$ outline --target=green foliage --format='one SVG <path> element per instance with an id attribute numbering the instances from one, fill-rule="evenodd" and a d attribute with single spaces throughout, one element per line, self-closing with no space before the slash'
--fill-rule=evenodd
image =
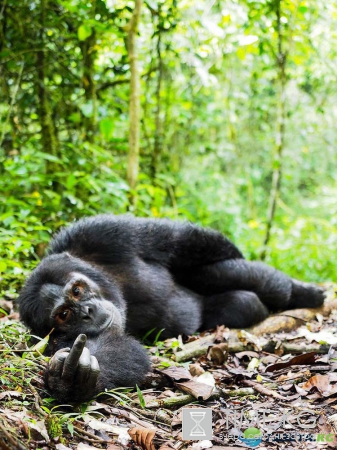
<path id="1" fill-rule="evenodd" d="M 78 37 L 80 41 L 84 41 L 89 37 L 91 36 L 92 32 L 93 32 L 91 27 L 87 25 L 81 25 L 78 29 Z"/>
<path id="2" fill-rule="evenodd" d="M 64 225 L 82 216 L 108 212 L 191 220 L 227 233 L 251 259 L 261 255 L 273 169 L 282 166 L 282 182 L 266 260 L 298 278 L 319 281 L 336 277 L 336 212 L 337 164 L 336 99 L 335 76 L 337 9 L 333 0 L 312 2 L 282 0 L 281 30 L 286 61 L 286 117 L 283 156 L 275 159 L 275 126 L 278 115 L 277 75 L 278 57 L 277 2 L 264 1 L 182 2 L 171 0 L 145 2 L 140 25 L 138 54 L 142 76 L 141 160 L 136 205 L 130 205 L 125 173 L 128 148 L 129 60 L 126 46 L 128 25 L 132 12 L 132 3 L 123 0 L 88 3 L 77 0 L 63 0 L 57 3 L 8 0 L 4 6 L 0 32 L 0 65 L 2 73 L 0 99 L 0 260 L 1 294 L 11 295 L 17 292 L 23 280 L 42 256 L 52 233 Z"/>
<path id="3" fill-rule="evenodd" d="M 111 155 L 100 147 L 84 144 L 80 153 L 73 145 L 67 145 L 67 150 L 58 161 L 58 167 L 56 172 L 48 173 L 47 164 L 49 160 L 49 155 L 34 150 L 33 146 L 24 147 L 15 157 L 6 160 L 4 166 L 4 173 L 0 180 L 0 219 L 1 269 L 5 287 L 8 282 L 13 290 L 17 287 L 42 255 L 52 232 L 75 218 L 100 212 L 126 212 L 128 186 L 118 174 L 113 166 Z"/>
<path id="4" fill-rule="evenodd" d="M 62 429 L 62 425 L 61 421 L 59 417 L 55 415 L 51 415 L 47 417 L 46 422 L 46 426 L 48 431 L 48 435 L 53 439 L 60 437 L 62 443 L 62 437 L 63 433 Z"/>
<path id="5" fill-rule="evenodd" d="M 142 409 L 145 409 L 146 407 L 146 403 L 144 398 L 142 392 L 138 386 L 139 385 L 136 385 L 137 393 L 140 405 Z"/>

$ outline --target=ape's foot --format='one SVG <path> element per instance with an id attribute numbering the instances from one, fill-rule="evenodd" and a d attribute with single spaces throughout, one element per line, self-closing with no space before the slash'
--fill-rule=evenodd
<path id="1" fill-rule="evenodd" d="M 290 308 L 308 308 L 317 307 L 321 306 L 324 302 L 325 297 L 326 293 L 324 289 L 316 285 L 299 281 L 292 279 L 292 292 L 290 302 Z"/>
<path id="2" fill-rule="evenodd" d="M 56 352 L 51 359 L 45 373 L 45 382 L 52 394 L 56 396 L 58 400 L 65 402 L 79 402 L 89 400 L 96 394 L 96 387 L 98 378 L 100 371 L 97 360 L 94 356 L 90 355 L 90 351 L 85 347 L 86 339 L 86 335 L 81 334 L 76 339 L 71 349 L 69 348 L 62 349 Z"/>

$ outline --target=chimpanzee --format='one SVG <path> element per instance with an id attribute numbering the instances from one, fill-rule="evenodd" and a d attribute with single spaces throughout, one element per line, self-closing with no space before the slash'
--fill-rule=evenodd
<path id="1" fill-rule="evenodd" d="M 45 377 L 47 386 L 53 395 L 62 401 L 81 401 L 90 399 L 98 392 L 120 386 L 134 386 L 142 381 L 149 369 L 149 359 L 143 347 L 133 336 L 140 337 L 150 330 L 162 330 L 161 338 L 193 333 L 199 330 L 213 328 L 219 324 L 237 328 L 248 327 L 266 318 L 270 311 L 301 307 L 318 307 L 324 302 L 324 292 L 321 288 L 292 279 L 283 273 L 260 262 L 249 262 L 231 241 L 218 232 L 188 223 L 159 219 L 135 218 L 131 216 L 98 215 L 94 217 L 83 219 L 60 231 L 51 242 L 48 253 L 28 279 L 19 297 L 21 318 L 31 329 L 33 334 L 43 337 L 53 330 L 49 353 L 55 355 L 51 358 Z"/>

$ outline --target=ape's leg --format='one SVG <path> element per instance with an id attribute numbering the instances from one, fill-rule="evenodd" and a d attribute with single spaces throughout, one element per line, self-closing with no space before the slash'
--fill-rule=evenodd
<path id="1" fill-rule="evenodd" d="M 181 275 L 183 278 L 182 283 L 191 289 L 201 293 L 205 296 L 222 293 L 228 290 L 245 290 L 255 292 L 259 298 L 269 309 L 273 310 L 302 307 L 316 307 L 321 305 L 324 300 L 324 290 L 316 286 L 294 280 L 288 276 L 281 272 L 260 262 L 252 262 L 241 259 L 233 259 L 192 268 L 184 271 Z"/>
<path id="2" fill-rule="evenodd" d="M 218 325 L 225 325 L 231 328 L 247 328 L 265 319 L 269 314 L 268 309 L 264 306 L 255 293 L 247 291 L 241 291 L 229 291 L 221 294 L 210 296 L 205 298 L 202 329 L 207 329 L 214 328 Z"/>

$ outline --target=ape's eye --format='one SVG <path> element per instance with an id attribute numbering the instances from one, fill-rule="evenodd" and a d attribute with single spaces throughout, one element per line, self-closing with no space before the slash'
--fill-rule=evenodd
<path id="1" fill-rule="evenodd" d="M 58 315 L 59 319 L 61 319 L 61 321 L 65 321 L 68 317 L 70 312 L 69 310 L 65 310 L 61 312 Z"/>
<path id="2" fill-rule="evenodd" d="M 74 297 L 78 297 L 81 293 L 81 289 L 77 286 L 73 286 L 72 289 L 72 293 Z"/>

